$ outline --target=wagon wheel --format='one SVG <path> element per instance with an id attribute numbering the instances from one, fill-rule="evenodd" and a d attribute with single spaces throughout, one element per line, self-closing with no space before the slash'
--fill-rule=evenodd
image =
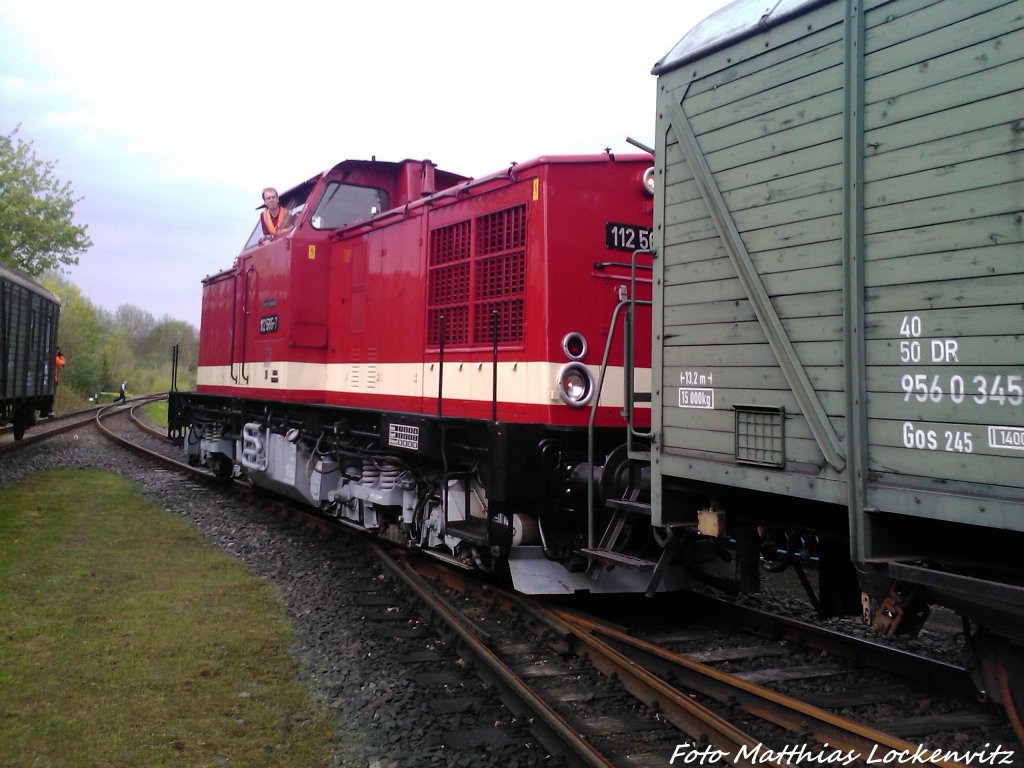
<path id="1" fill-rule="evenodd" d="M 766 531 L 760 549 L 760 565 L 766 571 L 772 573 L 778 573 L 783 571 L 790 565 L 791 559 L 783 534 L 778 531 Z"/>
<path id="2" fill-rule="evenodd" d="M 1018 740 L 1024 746 L 1024 692 L 1024 675 L 1014 672 L 1009 665 L 1001 665 L 1000 670 L 1000 691 L 1002 702 Z"/>
<path id="3" fill-rule="evenodd" d="M 990 698 L 1003 706 L 1018 740 L 1024 745 L 1024 649 L 982 628 L 978 628 L 974 633 L 969 635 L 970 648 L 983 686 Z"/>
<path id="4" fill-rule="evenodd" d="M 24 411 L 19 410 L 13 415 L 12 426 L 13 436 L 15 440 L 20 440 L 23 438 L 27 428 L 29 419 L 27 419 Z"/>

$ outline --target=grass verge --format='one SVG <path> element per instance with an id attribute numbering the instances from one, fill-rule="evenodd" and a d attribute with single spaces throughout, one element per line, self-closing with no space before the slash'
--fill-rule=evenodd
<path id="1" fill-rule="evenodd" d="M 268 588 L 241 564 L 203 541 L 186 522 L 160 510 L 120 476 L 98 470 L 72 469 L 37 472 L 0 492 L 0 746 L 0 766 L 314 766 L 330 764 L 332 730 L 298 678 L 297 664 L 289 654 L 290 627 Z"/>
<path id="2" fill-rule="evenodd" d="M 159 400 L 147 404 L 141 409 L 144 417 L 154 424 L 166 428 L 168 423 L 168 404 L 167 400 Z"/>

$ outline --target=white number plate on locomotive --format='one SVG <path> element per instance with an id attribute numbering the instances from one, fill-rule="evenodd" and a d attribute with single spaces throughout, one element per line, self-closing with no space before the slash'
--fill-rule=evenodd
<path id="1" fill-rule="evenodd" d="M 610 222 L 605 222 L 606 248 L 610 249 L 631 251 L 651 249 L 652 230 L 646 227 Z"/>
<path id="2" fill-rule="evenodd" d="M 389 426 L 388 439 L 388 445 L 392 447 L 397 447 L 415 450 L 419 450 L 419 427 L 415 426 L 391 423 Z"/>

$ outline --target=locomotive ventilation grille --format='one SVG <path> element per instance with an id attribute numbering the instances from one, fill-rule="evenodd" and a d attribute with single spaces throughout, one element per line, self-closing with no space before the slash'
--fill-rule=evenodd
<path id="1" fill-rule="evenodd" d="M 486 346 L 493 343 L 493 316 L 496 311 L 498 343 L 515 343 L 523 341 L 523 300 L 525 285 L 526 251 L 526 205 L 521 205 L 434 229 L 430 233 L 429 270 L 429 289 L 427 311 L 427 345 L 435 347 L 440 346 L 443 315 L 445 345 Z"/>
<path id="2" fill-rule="evenodd" d="M 781 468 L 785 465 L 784 446 L 784 409 L 779 407 L 747 406 L 735 405 L 734 409 L 735 415 L 735 458 L 740 463 Z"/>

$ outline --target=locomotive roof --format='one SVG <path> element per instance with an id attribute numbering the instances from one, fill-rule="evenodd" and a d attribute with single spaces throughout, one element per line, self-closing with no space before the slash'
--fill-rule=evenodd
<path id="1" fill-rule="evenodd" d="M 360 167 L 388 167 L 394 169 L 398 169 L 408 164 L 421 163 L 431 163 L 434 167 L 435 180 L 442 186 L 448 186 L 465 181 L 469 178 L 452 172 L 441 170 L 429 160 L 414 160 L 409 158 L 399 161 L 382 161 L 374 159 L 368 160 L 350 159 L 339 162 L 324 175 L 329 175 L 341 170 Z"/>
<path id="2" fill-rule="evenodd" d="M 440 199 L 450 197 L 456 192 L 464 192 L 496 181 L 507 180 L 517 174 L 528 171 L 539 166 L 602 162 L 652 162 L 649 154 L 626 153 L 618 154 L 606 152 L 597 154 L 559 155 L 548 155 L 536 157 L 520 163 L 513 163 L 504 169 L 479 177 L 468 177 L 444 171 L 435 170 L 435 185 L 436 191 L 432 194 L 418 198 L 383 211 L 371 220 L 367 219 L 353 222 L 340 229 L 359 227 L 381 221 L 390 215 L 415 207 L 431 204 Z M 338 164 L 323 175 L 328 177 L 337 171 L 364 165 L 385 165 L 400 166 L 407 161 L 396 163 L 381 163 L 383 161 L 347 160 Z M 305 184 L 313 184 L 319 177 L 315 177 Z M 306 185 L 300 185 L 293 189 L 297 190 Z"/>
<path id="3" fill-rule="evenodd" d="M 21 270 L 13 266 L 0 262 L 0 279 L 12 282 L 25 288 L 55 303 L 59 303 L 59 299 L 43 286 Z"/>
<path id="4" fill-rule="evenodd" d="M 828 0 L 735 0 L 709 16 L 690 30 L 652 69 L 652 74 L 659 75 L 750 35 L 757 33 L 776 25 L 788 18 L 802 13 L 811 7 L 822 4 Z"/>

